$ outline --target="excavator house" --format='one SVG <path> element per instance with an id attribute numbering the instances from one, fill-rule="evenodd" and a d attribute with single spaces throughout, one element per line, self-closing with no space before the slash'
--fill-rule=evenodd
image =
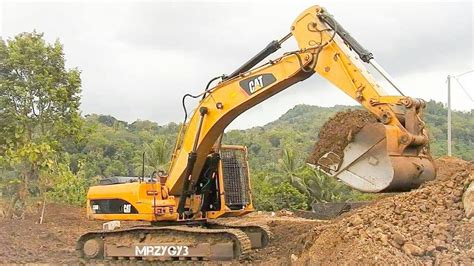
<path id="1" fill-rule="evenodd" d="M 326 79 L 378 118 L 378 124 L 368 125 L 356 134 L 344 151 L 344 157 L 336 156 L 329 151 L 320 158 L 326 173 L 359 190 L 369 192 L 405 191 L 416 188 L 425 181 L 435 179 L 435 169 L 429 153 L 429 141 L 422 117 L 425 101 L 404 96 L 390 77 L 375 61 L 373 55 L 361 46 L 324 8 L 313 6 L 302 12 L 291 25 L 291 32 L 280 40 L 274 41 L 231 74 L 212 79 L 204 91 L 197 95 L 184 95 L 183 104 L 186 97 L 200 98 L 198 107 L 185 121 L 178 136 L 168 172 L 157 177 L 135 178 L 106 178 L 100 184 L 89 189 L 87 197 L 87 215 L 89 219 L 108 221 L 146 221 L 150 224 L 122 229 L 87 232 L 79 238 L 76 248 L 78 255 L 86 261 L 131 260 L 244 260 L 251 250 L 265 247 L 271 240 L 271 231 L 264 225 L 254 224 L 235 218 L 230 222 L 224 217 L 239 217 L 254 211 L 246 147 L 221 145 L 224 129 L 240 114 L 280 92 L 317 74 Z M 395 96 L 387 95 L 363 65 L 370 64 L 402 94 Z M 282 43 L 293 37 L 298 44 L 299 50 L 284 53 L 281 57 L 257 66 L 265 58 L 279 49 Z"/>

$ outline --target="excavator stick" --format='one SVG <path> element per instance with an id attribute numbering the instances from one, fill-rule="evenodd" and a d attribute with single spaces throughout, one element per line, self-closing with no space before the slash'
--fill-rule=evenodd
<path id="1" fill-rule="evenodd" d="M 323 155 L 318 161 L 319 169 L 329 175 L 337 178 L 353 188 L 365 192 L 380 192 L 405 191 L 416 188 L 424 182 L 434 179 L 435 171 L 433 163 L 429 157 L 421 155 L 406 155 L 387 152 L 387 138 L 392 138 L 395 136 L 387 135 L 389 132 L 382 123 L 371 123 L 366 125 L 354 136 L 353 141 L 348 144 L 344 149 L 342 158 L 333 152 L 329 152 Z"/>

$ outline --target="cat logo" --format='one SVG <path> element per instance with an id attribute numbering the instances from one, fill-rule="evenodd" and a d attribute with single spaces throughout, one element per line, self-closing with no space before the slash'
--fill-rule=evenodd
<path id="1" fill-rule="evenodd" d="M 263 76 L 261 75 L 250 81 L 249 80 L 248 85 L 249 89 L 251 93 L 253 93 L 263 87 L 264 87 L 263 80 Z"/>
<path id="2" fill-rule="evenodd" d="M 123 212 L 126 213 L 130 213 L 131 211 L 131 204 L 124 204 L 123 207 Z"/>
<path id="3" fill-rule="evenodd" d="M 253 76 L 239 82 L 240 86 L 250 95 L 268 86 L 276 81 L 276 78 L 271 74 L 260 74 L 262 75 Z"/>

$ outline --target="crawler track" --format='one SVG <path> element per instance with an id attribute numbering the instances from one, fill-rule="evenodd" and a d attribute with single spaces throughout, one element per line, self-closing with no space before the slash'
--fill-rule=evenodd
<path id="1" fill-rule="evenodd" d="M 252 244 L 252 248 L 262 248 L 266 247 L 271 239 L 272 235 L 270 229 L 266 224 L 262 224 L 253 222 L 245 222 L 233 220 L 229 221 L 225 219 L 221 219 L 213 220 L 208 222 L 208 227 L 213 228 L 222 228 L 237 229 L 245 232 L 250 239 Z"/>
<path id="2" fill-rule="evenodd" d="M 81 236 L 76 245 L 76 251 L 79 257 L 87 262 L 97 262 L 121 260 L 170 261 L 183 261 L 190 260 L 194 261 L 205 260 L 244 260 L 248 255 L 252 247 L 250 239 L 243 231 L 233 228 L 207 228 L 192 226 L 178 225 L 180 226 L 166 226 L 162 227 L 150 226 L 143 226 L 111 231 L 101 231 L 89 232 Z"/>

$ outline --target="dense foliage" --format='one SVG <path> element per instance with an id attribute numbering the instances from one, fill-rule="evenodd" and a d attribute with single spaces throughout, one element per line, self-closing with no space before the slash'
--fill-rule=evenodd
<path id="1" fill-rule="evenodd" d="M 43 39 L 43 35 L 35 32 L 20 34 L 8 41 L 0 40 L 0 144 L 1 184 L 4 191 L 18 191 L 12 194 L 12 206 L 22 205 L 29 194 L 44 194 L 52 185 L 50 175 L 57 176 L 65 169 L 69 172 L 69 165 L 63 160 L 59 159 L 66 146 L 73 145 L 78 139 L 82 122 L 79 111 L 81 82 L 79 70 L 66 70 L 62 44 L 57 41 L 53 44 L 46 43 Z"/>
<path id="2" fill-rule="evenodd" d="M 179 127 L 176 123 L 162 125 L 149 121 L 124 122 L 108 115 L 79 115 L 80 76 L 78 71 L 65 69 L 61 43 L 46 44 L 41 35 L 34 32 L 21 34 L 9 41 L 0 41 L 0 188 L 3 196 L 20 199 L 30 194 L 76 204 L 83 204 L 87 187 L 103 176 L 138 176 L 142 174 L 142 157 L 145 152 L 145 174 L 149 175 L 155 170 L 167 169 Z M 369 199 L 370 195 L 360 193 L 305 165 L 304 161 L 317 139 L 318 131 L 325 121 L 339 111 L 349 108 L 348 106 L 337 106 L 329 108 L 306 105 L 297 105 L 275 121 L 266 125 L 243 130 L 231 130 L 225 134 L 224 143 L 248 146 L 254 202 L 257 208 L 268 210 L 309 208 L 312 202 L 359 200 Z M 453 112 L 453 154 L 467 160 L 474 160 L 474 116 L 472 112 Z M 431 146 L 434 157 L 446 154 L 446 110 L 442 104 L 430 101 L 425 114 L 426 121 L 431 133 Z"/>

